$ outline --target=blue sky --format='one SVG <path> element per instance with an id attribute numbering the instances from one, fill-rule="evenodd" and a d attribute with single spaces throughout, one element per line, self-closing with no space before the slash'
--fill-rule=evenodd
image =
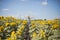
<path id="1" fill-rule="evenodd" d="M 12 16 L 20 18 L 25 18 L 25 16 L 29 16 L 33 17 L 37 19 L 49 19 L 60 18 L 60 0 L 3 0 L 1 1 L 0 2 L 0 16 Z"/>

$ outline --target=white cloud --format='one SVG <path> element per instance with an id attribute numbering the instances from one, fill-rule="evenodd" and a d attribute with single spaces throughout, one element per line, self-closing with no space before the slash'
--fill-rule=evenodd
<path id="1" fill-rule="evenodd" d="M 27 0 L 19 0 L 22 1 L 29 1 Z"/>
<path id="2" fill-rule="evenodd" d="M 24 1 L 26 0 L 22 0 L 20 1 Z"/>
<path id="3" fill-rule="evenodd" d="M 48 5 L 48 2 L 42 2 L 42 5 Z"/>
<path id="4" fill-rule="evenodd" d="M 2 13 L 8 13 L 8 10 L 10 9 L 4 8 L 6 9 L 1 9 L 2 11 Z"/>
<path id="5" fill-rule="evenodd" d="M 8 11 L 10 9 L 2 9 L 2 11 Z"/>

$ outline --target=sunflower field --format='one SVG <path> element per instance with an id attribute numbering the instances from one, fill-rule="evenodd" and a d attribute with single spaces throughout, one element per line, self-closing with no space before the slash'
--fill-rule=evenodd
<path id="1" fill-rule="evenodd" d="M 47 20 L 45 19 L 46 20 L 38 19 L 34 20 L 30 20 L 28 24 L 28 20 L 24 20 L 15 18 L 13 17 L 8 17 L 0 16 L 0 40 L 60 40 L 60 19 Z M 28 39 L 26 39 L 27 36 Z M 27 32 L 28 32 L 28 33 L 27 34 Z"/>

